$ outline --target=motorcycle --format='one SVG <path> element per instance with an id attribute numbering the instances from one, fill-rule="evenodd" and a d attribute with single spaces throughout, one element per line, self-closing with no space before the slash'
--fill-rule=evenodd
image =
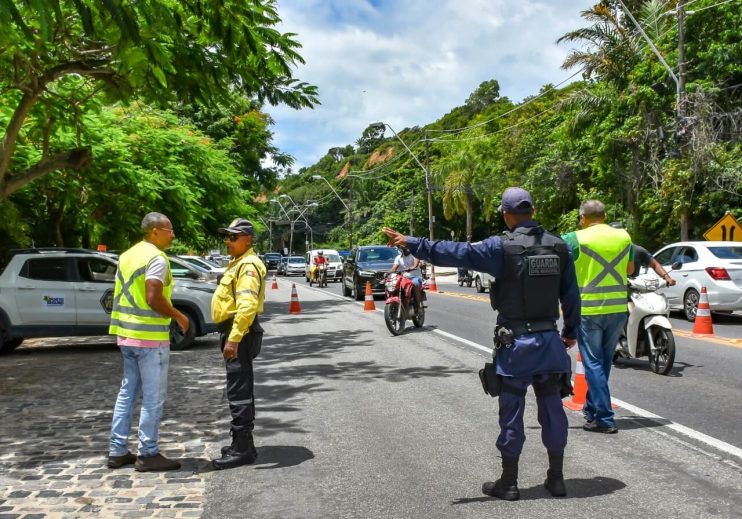
<path id="1" fill-rule="evenodd" d="M 317 282 L 318 287 L 327 287 L 327 263 L 322 263 L 317 265 L 310 277 L 310 286 L 312 286 L 313 282 Z"/>
<path id="2" fill-rule="evenodd" d="M 467 287 L 471 287 L 473 282 L 473 278 L 472 274 L 469 270 L 465 269 L 458 269 L 458 285 L 462 288 L 465 284 Z"/>
<path id="3" fill-rule="evenodd" d="M 415 327 L 419 328 L 423 326 L 425 318 L 424 294 L 422 290 L 419 304 L 415 296 L 416 287 L 409 273 L 401 274 L 397 272 L 390 272 L 384 279 L 386 297 L 384 315 L 386 326 L 393 335 L 398 336 L 404 331 L 407 319 L 411 319 Z"/>
<path id="4" fill-rule="evenodd" d="M 669 308 L 667 300 L 664 294 L 657 293 L 658 290 L 667 286 L 667 281 L 653 277 L 639 277 L 628 280 L 629 292 L 629 314 L 625 328 L 620 338 L 613 358 L 614 362 L 619 358 L 631 359 L 648 356 L 650 367 L 654 373 L 665 375 L 669 373 L 673 365 L 675 356 L 675 342 L 671 324 L 668 318 Z"/>

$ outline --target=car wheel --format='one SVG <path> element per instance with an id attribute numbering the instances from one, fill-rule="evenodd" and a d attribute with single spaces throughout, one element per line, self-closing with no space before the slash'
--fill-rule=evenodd
<path id="1" fill-rule="evenodd" d="M 365 295 L 363 286 L 357 280 L 354 284 L 355 290 L 355 295 L 354 293 L 355 299 L 356 301 L 360 301 L 364 300 Z"/>
<path id="2" fill-rule="evenodd" d="M 485 289 L 479 276 L 477 276 L 474 281 L 477 293 L 484 293 Z"/>
<path id="3" fill-rule="evenodd" d="M 188 349 L 192 345 L 195 339 L 197 322 L 189 311 L 185 310 L 179 310 L 189 319 L 189 324 L 188 331 L 185 333 L 175 319 L 171 319 L 170 330 L 170 346 L 173 351 Z"/>
<path id="4" fill-rule="evenodd" d="M 6 354 L 11 352 L 19 346 L 21 345 L 25 338 L 4 338 L 0 340 L 0 354 Z"/>
<path id="5" fill-rule="evenodd" d="M 347 286 L 344 280 L 342 280 L 342 290 L 343 296 L 348 297 L 350 297 L 352 294 L 352 289 L 348 287 Z"/>
<path id="6" fill-rule="evenodd" d="M 683 311 L 686 319 L 691 322 L 695 321 L 699 299 L 699 294 L 696 290 L 691 288 L 685 293 L 683 301 Z"/>

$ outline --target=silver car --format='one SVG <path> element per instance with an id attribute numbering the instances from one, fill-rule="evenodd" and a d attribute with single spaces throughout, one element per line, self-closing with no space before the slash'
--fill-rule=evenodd
<path id="1" fill-rule="evenodd" d="M 742 310 L 742 242 L 687 241 L 670 244 L 659 250 L 654 257 L 678 283 L 674 286 L 661 289 L 667 298 L 671 310 L 683 311 L 688 321 L 694 321 L 702 287 L 706 287 L 711 311 L 729 312 Z M 671 265 L 678 262 L 683 266 L 678 270 L 671 270 Z M 650 275 L 655 273 L 649 268 Z"/>

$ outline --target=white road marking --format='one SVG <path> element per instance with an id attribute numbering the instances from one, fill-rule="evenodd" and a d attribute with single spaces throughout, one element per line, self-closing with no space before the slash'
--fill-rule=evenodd
<path id="1" fill-rule="evenodd" d="M 662 425 L 662 426 L 700 442 L 708 445 L 718 450 L 736 457 L 742 460 L 742 449 L 683 425 L 670 421 L 663 417 L 650 412 L 614 397 L 611 399 L 616 405 L 638 416 L 656 420 L 660 423 L 663 422 L 670 422 Z M 474 342 L 444 331 L 437 329 L 432 329 L 433 332 L 445 337 L 467 345 L 476 349 L 490 354 L 492 350 Z"/>

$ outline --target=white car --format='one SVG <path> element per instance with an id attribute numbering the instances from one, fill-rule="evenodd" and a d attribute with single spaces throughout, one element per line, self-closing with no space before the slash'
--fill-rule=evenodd
<path id="1" fill-rule="evenodd" d="M 286 261 L 284 268 L 284 274 L 287 276 L 291 276 L 296 275 L 300 276 L 304 274 L 306 269 L 306 263 L 304 257 L 300 256 L 293 256 L 289 258 L 284 258 Z"/>
<path id="2" fill-rule="evenodd" d="M 665 288 L 661 290 L 667 298 L 671 310 L 683 311 L 688 321 L 694 321 L 702 286 L 706 287 L 711 311 L 729 312 L 742 310 L 742 242 L 687 241 L 670 244 L 659 250 L 654 257 L 677 282 L 675 286 Z M 671 266 L 677 263 L 683 264 L 678 270 L 671 270 Z M 655 274 L 650 268 L 649 274 Z"/>
<path id="3" fill-rule="evenodd" d="M 475 286 L 478 293 L 483 293 L 487 290 L 490 290 L 492 282 L 494 282 L 494 277 L 487 273 L 483 272 L 473 271 L 472 274 L 473 282 Z"/>
<path id="4" fill-rule="evenodd" d="M 222 274 L 226 271 L 226 267 L 223 267 L 216 264 L 199 256 L 187 255 L 181 255 L 177 257 L 182 259 L 191 264 L 204 269 L 210 272 L 217 274 Z"/>
<path id="5" fill-rule="evenodd" d="M 308 251 L 305 255 L 305 278 L 308 283 L 310 274 L 310 273 L 314 258 L 316 257 L 318 252 L 322 251 L 328 263 L 327 268 L 327 281 L 339 281 L 342 279 L 343 271 L 343 264 L 337 251 L 333 249 L 318 249 Z"/>
<path id="6" fill-rule="evenodd" d="M 11 251 L 11 258 L 0 276 L 0 354 L 12 351 L 28 337 L 47 337 L 93 335 L 107 335 L 113 299 L 114 282 L 117 265 L 114 257 L 83 249 L 49 248 L 45 249 L 23 249 Z M 216 331 L 216 327 L 211 318 L 210 307 L 212 295 L 216 288 L 215 284 L 185 278 L 175 280 L 172 298 L 173 305 L 189 317 L 190 331 L 185 335 L 174 320 L 171 324 L 171 348 L 182 349 L 191 345 L 195 337 Z"/>

